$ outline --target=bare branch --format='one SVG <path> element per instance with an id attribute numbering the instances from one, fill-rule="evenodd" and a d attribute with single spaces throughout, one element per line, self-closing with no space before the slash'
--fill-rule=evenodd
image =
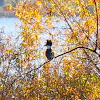
<path id="1" fill-rule="evenodd" d="M 96 54 L 100 57 L 100 55 L 95 51 L 89 48 L 85 47 L 81 46 L 83 47 L 77 47 L 71 50 L 59 55 L 54 58 L 57 58 L 58 57 L 66 54 L 76 50 L 77 49 L 81 48 L 86 49 L 90 51 L 95 53 Z"/>
<path id="2" fill-rule="evenodd" d="M 44 65 L 49 62 L 51 62 L 49 60 L 47 61 L 42 64 L 37 68 L 32 69 L 26 73 L 24 73 L 20 76 L 13 80 L 11 84 L 9 85 L 12 86 L 18 79 L 19 81 L 19 77 L 20 79 L 22 75 L 25 75 L 32 72 L 33 71 L 37 71 L 38 70 Z M 88 50 L 95 53 L 96 54 L 100 57 L 100 55 L 95 51 L 89 48 L 85 47 L 77 47 L 73 49 L 59 55 L 53 58 L 57 58 L 71 52 L 76 50 L 79 49 L 83 49 Z M 100 72 L 100 69 L 99 70 Z"/>
<path id="3" fill-rule="evenodd" d="M 58 8 L 60 12 L 64 18 L 65 22 L 68 24 L 69 28 L 71 31 L 72 32 L 74 32 L 71 26 L 66 18 L 66 17 L 60 7 L 59 8 L 60 3 L 59 2 Z M 54 0 L 53 2 L 56 4 L 56 2 Z"/>
<path id="4" fill-rule="evenodd" d="M 71 31 L 73 32 L 73 30 L 71 26 L 67 20 L 65 16 L 61 10 L 60 8 L 60 11 L 63 16 L 65 21 L 68 25 Z"/>
<path id="5" fill-rule="evenodd" d="M 95 69 L 98 70 L 99 74 L 100 73 L 100 69 L 96 66 L 98 65 L 94 63 L 94 62 L 89 55 L 85 49 L 84 51 L 88 58 L 92 63 Z"/>
<path id="6" fill-rule="evenodd" d="M 96 40 L 95 50 L 95 52 L 98 46 L 98 36 L 99 30 L 98 25 L 99 27 L 98 18 L 98 13 L 96 1 L 94 0 L 95 7 L 96 13 L 96 15 L 97 19 L 96 17 L 97 23 L 97 27 Z"/>

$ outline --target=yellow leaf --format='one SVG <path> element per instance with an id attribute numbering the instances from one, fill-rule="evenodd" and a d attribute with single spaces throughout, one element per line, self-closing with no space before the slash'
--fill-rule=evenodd
<path id="1" fill-rule="evenodd" d="M 2 95 L 0 95 L 0 100 L 2 100 Z"/>
<path id="2" fill-rule="evenodd" d="M 0 72 L 0 78 L 3 78 L 3 76 Z"/>
<path id="3" fill-rule="evenodd" d="M 41 1 L 37 1 L 36 4 L 41 10 L 43 7 L 43 6 Z"/>
<path id="4" fill-rule="evenodd" d="M 75 4 L 78 5 L 79 5 L 79 0 L 75 0 Z"/>
<path id="5" fill-rule="evenodd" d="M 84 6 L 86 4 L 83 2 L 81 2 L 81 5 Z"/>
<path id="6" fill-rule="evenodd" d="M 72 7 L 70 6 L 69 5 L 68 10 L 72 10 Z"/>
<path id="7" fill-rule="evenodd" d="M 38 28 L 43 29 L 44 29 L 44 26 L 43 25 L 39 25 L 41 26 Z"/>
<path id="8" fill-rule="evenodd" d="M 94 5 L 94 4 L 93 0 L 88 0 L 89 5 Z"/>
<path id="9" fill-rule="evenodd" d="M 52 27 L 53 26 L 52 22 L 48 21 L 47 24 L 48 27 Z"/>
<path id="10" fill-rule="evenodd" d="M 11 53 L 12 51 L 12 49 L 7 50 L 7 53 Z"/>
<path id="11" fill-rule="evenodd" d="M 81 13 L 82 9 L 81 6 L 80 8 L 79 6 L 78 9 Z"/>

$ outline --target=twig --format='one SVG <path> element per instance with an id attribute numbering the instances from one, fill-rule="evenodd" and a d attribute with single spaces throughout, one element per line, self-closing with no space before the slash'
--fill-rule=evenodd
<path id="1" fill-rule="evenodd" d="M 67 20 L 65 16 L 61 10 L 62 9 L 59 9 L 64 18 L 65 22 L 67 22 L 68 25 L 71 31 L 73 32 L 73 30 L 71 26 Z"/>
<path id="2" fill-rule="evenodd" d="M 81 48 L 86 49 L 90 51 L 95 53 L 96 54 L 100 57 L 100 55 L 95 51 L 89 48 L 85 47 L 81 46 L 83 47 L 77 47 L 64 53 L 59 55 L 53 58 L 57 58 L 58 57 L 66 54 L 76 50 L 77 49 Z"/>
<path id="3" fill-rule="evenodd" d="M 85 49 L 84 51 L 88 58 L 92 63 L 94 66 L 98 71 L 100 74 L 100 70 L 94 62 L 89 55 Z"/>
<path id="4" fill-rule="evenodd" d="M 60 4 L 59 2 L 58 8 L 60 11 L 60 12 L 64 18 L 65 21 L 68 25 L 72 33 L 74 32 L 71 26 L 66 18 L 66 17 L 63 12 L 63 10 L 62 12 L 59 6 Z M 56 2 L 54 0 L 53 2 L 56 4 Z"/>
<path id="5" fill-rule="evenodd" d="M 73 49 L 59 55 L 53 58 L 57 58 L 68 53 L 69 53 L 78 49 L 85 49 L 95 53 L 96 54 L 100 57 L 100 55 L 95 51 L 89 48 L 85 47 L 77 47 Z M 14 80 L 13 81 L 10 85 L 12 86 L 21 76 L 32 72 L 33 71 L 35 71 L 39 69 L 44 65 L 49 62 L 51 61 L 47 61 L 45 62 L 37 68 L 32 69 L 26 73 L 24 73 L 20 76 L 18 77 Z"/>
<path id="6" fill-rule="evenodd" d="M 98 46 L 98 36 L 99 30 L 98 25 L 99 27 L 98 18 L 98 13 L 96 1 L 94 0 L 95 7 L 96 13 L 97 20 L 96 18 L 97 22 L 97 27 L 96 40 L 95 50 L 95 52 Z"/>

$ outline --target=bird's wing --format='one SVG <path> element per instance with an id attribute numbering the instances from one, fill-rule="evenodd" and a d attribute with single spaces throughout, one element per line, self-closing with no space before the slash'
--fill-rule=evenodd
<path id="1" fill-rule="evenodd" d="M 51 52 L 51 59 L 55 58 L 54 57 L 54 52 Z"/>

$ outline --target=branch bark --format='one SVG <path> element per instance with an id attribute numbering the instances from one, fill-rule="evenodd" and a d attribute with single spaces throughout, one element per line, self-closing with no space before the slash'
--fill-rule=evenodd
<path id="1" fill-rule="evenodd" d="M 73 49 L 59 55 L 54 57 L 55 58 L 57 58 L 71 52 L 76 50 L 79 49 L 83 49 L 88 50 L 94 53 L 100 57 L 100 56 L 96 51 L 86 47 L 77 47 Z M 33 71 L 37 71 L 38 70 L 44 65 L 49 62 L 51 61 L 47 61 L 42 64 L 37 68 L 32 69 L 26 73 L 24 73 L 12 81 L 10 85 L 11 86 L 18 80 L 19 80 L 20 77 L 21 79 L 21 76 L 25 75 L 32 72 Z M 100 69 L 99 70 L 100 72 Z"/>
<path id="2" fill-rule="evenodd" d="M 96 39 L 95 52 L 97 50 L 98 44 L 98 36 L 99 30 L 98 25 L 99 27 L 98 17 L 98 13 L 96 1 L 94 0 L 95 7 L 96 15 L 97 24 L 97 28 Z"/>

